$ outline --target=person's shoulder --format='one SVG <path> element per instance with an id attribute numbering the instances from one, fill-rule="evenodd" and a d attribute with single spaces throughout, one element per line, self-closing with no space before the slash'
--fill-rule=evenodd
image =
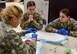
<path id="1" fill-rule="evenodd" d="M 35 16 L 40 16 L 42 15 L 37 12 L 35 12 Z"/>
<path id="2" fill-rule="evenodd" d="M 5 36 L 5 33 L 0 29 L 0 44 Z"/>
<path id="3" fill-rule="evenodd" d="M 76 23 L 77 25 L 77 21 L 75 19 L 71 18 L 70 19 L 70 23 Z"/>
<path id="4" fill-rule="evenodd" d="M 2 23 L 2 30 L 5 32 L 9 32 L 11 29 L 12 31 L 12 29 L 10 25 L 5 23 Z"/>
<path id="5" fill-rule="evenodd" d="M 72 21 L 76 22 L 76 20 L 72 18 L 70 18 L 70 21 Z"/>
<path id="6" fill-rule="evenodd" d="M 13 30 L 9 30 L 11 31 L 5 32 L 6 36 L 7 37 L 11 39 L 15 39 L 13 38 L 20 36 Z"/>
<path id="7" fill-rule="evenodd" d="M 77 21 L 73 18 L 70 18 L 70 20 L 72 20 Z"/>
<path id="8" fill-rule="evenodd" d="M 59 22 L 61 20 L 58 18 L 52 21 L 53 22 Z"/>
<path id="9" fill-rule="evenodd" d="M 26 12 L 23 14 L 23 19 L 24 21 L 27 17 L 28 19 L 29 14 L 30 13 Z"/>
<path id="10" fill-rule="evenodd" d="M 30 14 L 27 12 L 25 12 L 24 15 L 28 16 Z"/>
<path id="11" fill-rule="evenodd" d="M 36 12 L 35 13 L 35 14 L 39 14 L 40 16 L 40 13 Z"/>

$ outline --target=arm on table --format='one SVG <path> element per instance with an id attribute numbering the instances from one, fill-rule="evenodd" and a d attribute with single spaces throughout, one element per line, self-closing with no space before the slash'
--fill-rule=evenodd
<path id="1" fill-rule="evenodd" d="M 26 29 L 27 30 L 29 26 L 30 21 L 28 19 L 28 15 L 27 17 L 26 12 L 23 16 L 23 18 L 21 22 L 21 25 L 20 25 L 22 29 Z"/>
<path id="2" fill-rule="evenodd" d="M 45 31 L 48 32 L 57 32 L 57 26 L 58 28 L 57 24 L 58 25 L 57 21 L 58 23 L 57 19 L 51 22 L 45 27 Z"/>

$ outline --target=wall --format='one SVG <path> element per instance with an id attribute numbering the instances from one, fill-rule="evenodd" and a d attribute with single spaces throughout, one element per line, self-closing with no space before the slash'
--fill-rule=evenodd
<path id="1" fill-rule="evenodd" d="M 48 21 L 50 22 L 59 17 L 59 11 L 64 8 L 65 8 L 69 9 L 71 13 L 71 17 L 77 20 L 77 6 L 76 6 L 77 4 L 77 0 L 49 0 L 49 14 Z"/>

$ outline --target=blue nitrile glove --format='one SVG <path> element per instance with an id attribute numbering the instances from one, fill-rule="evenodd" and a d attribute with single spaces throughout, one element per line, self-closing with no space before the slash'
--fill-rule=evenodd
<path id="1" fill-rule="evenodd" d="M 26 33 L 34 33 L 38 31 L 34 28 L 30 28 L 24 33 L 28 34 Z"/>
<path id="2" fill-rule="evenodd" d="M 62 28 L 58 30 L 57 33 L 60 34 L 64 35 L 68 35 L 68 33 L 69 33 L 66 29 Z"/>
<path id="3" fill-rule="evenodd" d="M 37 40 L 38 35 L 35 33 L 33 35 L 32 33 L 32 38 L 35 38 Z"/>

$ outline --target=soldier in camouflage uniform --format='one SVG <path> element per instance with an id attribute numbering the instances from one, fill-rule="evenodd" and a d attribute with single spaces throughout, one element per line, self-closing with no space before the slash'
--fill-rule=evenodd
<path id="1" fill-rule="evenodd" d="M 57 19 L 51 22 L 46 26 L 45 30 L 48 32 L 57 32 L 59 29 L 64 28 L 68 30 L 69 31 L 69 35 L 72 36 L 76 37 L 77 35 L 77 21 L 72 18 L 70 18 L 70 14 L 68 9 L 62 9 L 60 12 L 60 17 Z"/>
<path id="2" fill-rule="evenodd" d="M 2 26 L 3 30 L 2 28 L 2 33 L 0 32 L 1 33 L 0 36 L 1 37 L 0 40 L 0 54 L 35 54 L 36 50 L 36 40 L 34 37 L 31 42 L 28 43 L 30 44 L 26 44 L 26 42 L 22 42 L 21 38 L 22 37 L 17 34 L 19 33 L 17 33 L 12 29 L 16 27 L 17 27 L 20 22 L 20 21 L 22 18 L 23 10 L 22 12 L 21 8 L 14 5 L 10 5 L 12 6 L 7 7 L 1 12 L 2 22 L 3 22 Z M 1 31 L 1 30 L 0 29 L 0 31 Z M 4 34 L 4 35 L 3 36 L 3 34 Z"/>
<path id="3" fill-rule="evenodd" d="M 21 25 L 21 27 L 22 29 L 35 28 L 38 30 L 41 30 L 43 26 L 42 23 L 42 19 L 41 15 L 36 12 L 35 13 L 35 9 L 36 7 L 35 2 L 31 1 L 30 0 L 27 4 L 27 6 L 28 12 L 24 14 L 23 19 Z"/>

